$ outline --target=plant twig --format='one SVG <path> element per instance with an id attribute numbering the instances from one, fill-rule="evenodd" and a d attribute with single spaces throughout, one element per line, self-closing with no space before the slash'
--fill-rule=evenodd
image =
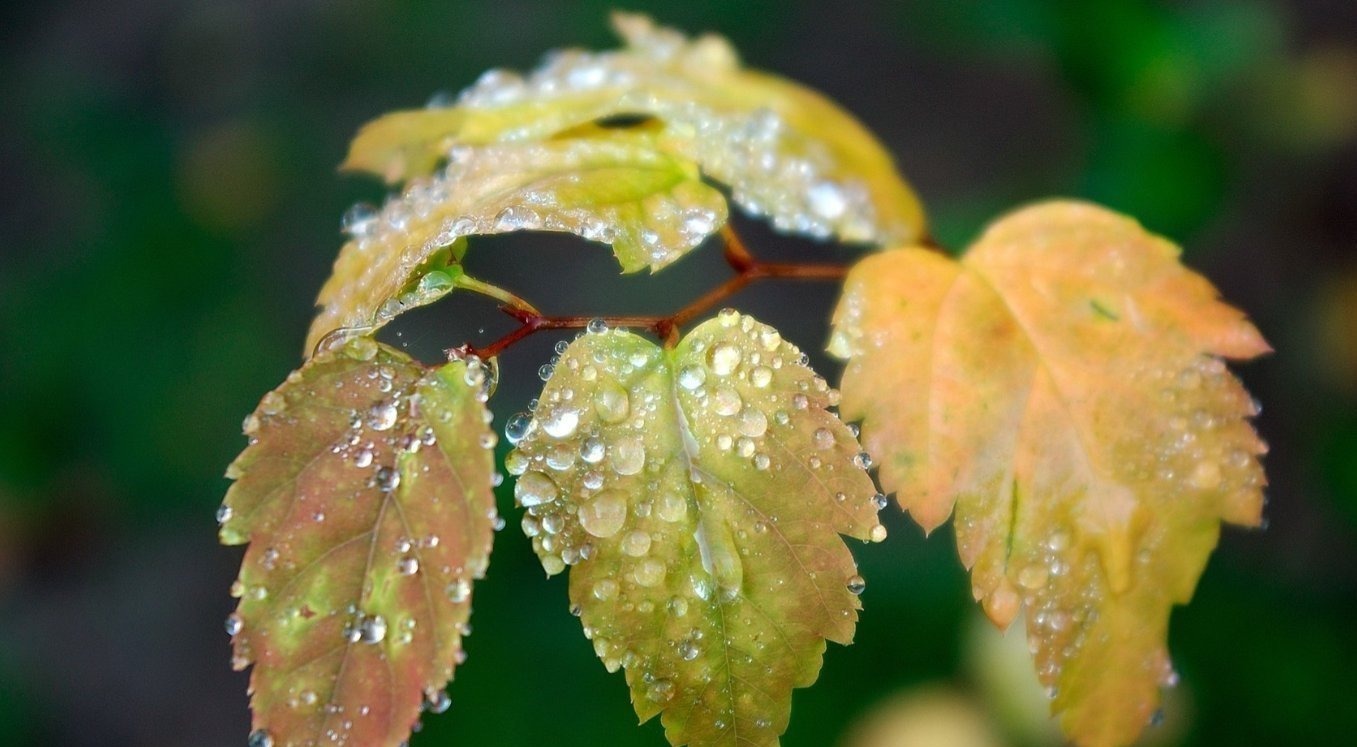
<path id="1" fill-rule="evenodd" d="M 847 268 L 841 265 L 809 263 L 776 263 L 760 261 L 750 253 L 743 241 L 728 224 L 721 229 L 724 245 L 723 256 L 735 275 L 667 316 L 647 315 L 593 316 L 551 316 L 542 314 L 526 301 L 502 289 L 484 284 L 496 292 L 490 293 L 479 288 L 471 288 L 502 301 L 501 311 L 519 321 L 519 327 L 482 348 L 466 344 L 448 351 L 451 355 L 461 356 L 472 355 L 485 359 L 495 357 L 518 342 L 542 330 L 586 328 L 597 320 L 611 327 L 623 327 L 648 330 L 670 347 L 677 344 L 681 329 L 698 317 L 755 281 L 767 279 L 820 280 L 840 280 L 847 274 Z"/>

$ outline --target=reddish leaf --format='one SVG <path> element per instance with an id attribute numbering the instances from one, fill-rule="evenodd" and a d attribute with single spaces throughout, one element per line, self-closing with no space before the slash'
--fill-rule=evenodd
<path id="1" fill-rule="evenodd" d="M 496 517 L 491 489 L 493 434 L 488 430 L 483 367 L 477 362 L 454 362 L 430 371 L 399 352 L 359 338 L 337 351 L 319 354 L 264 399 L 244 427 L 251 443 L 227 472 L 236 480 L 223 503 L 221 537 L 224 544 L 250 543 L 233 594 L 242 598 L 227 627 L 234 635 L 235 667 L 254 665 L 251 677 L 253 721 L 259 741 L 282 745 L 312 744 L 396 745 L 406 740 L 426 700 L 438 711 L 447 705 L 442 689 L 462 656 L 461 631 L 470 614 L 470 584 L 485 571 Z"/>

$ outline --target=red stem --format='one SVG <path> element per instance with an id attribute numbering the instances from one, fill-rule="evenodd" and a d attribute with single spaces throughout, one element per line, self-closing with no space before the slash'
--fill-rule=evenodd
<path id="1" fill-rule="evenodd" d="M 596 318 L 611 326 L 647 329 L 669 347 L 677 343 L 680 329 L 705 312 L 738 292 L 751 283 L 763 279 L 838 280 L 846 276 L 847 268 L 839 265 L 804 263 L 772 263 L 760 261 L 750 253 L 738 235 L 728 225 L 720 229 L 725 242 L 723 254 L 729 266 L 735 271 L 735 275 L 668 316 L 546 316 L 521 306 L 507 305 L 501 307 L 502 311 L 520 322 L 520 326 L 481 349 L 467 344 L 448 352 L 458 355 L 472 355 L 485 359 L 497 356 L 509 347 L 541 330 L 585 328 Z"/>

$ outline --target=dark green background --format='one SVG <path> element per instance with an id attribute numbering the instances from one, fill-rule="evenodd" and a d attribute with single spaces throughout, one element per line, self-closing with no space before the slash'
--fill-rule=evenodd
<path id="1" fill-rule="evenodd" d="M 378 184 L 334 173 L 348 139 L 364 120 L 466 85 L 488 66 L 530 67 L 550 47 L 611 45 L 604 3 L 513 0 L 479 3 L 236 0 L 6 3 L 0 11 L 0 577 L 0 743 L 72 745 L 241 745 L 249 728 L 244 675 L 230 672 L 223 622 L 240 550 L 217 547 L 213 514 L 227 483 L 219 475 L 242 444 L 239 421 L 297 363 L 314 296 L 339 246 L 338 217 L 352 201 L 381 199 Z M 1180 744 L 1347 744 L 1357 735 L 1357 66 L 1357 2 L 1327 1 L 830 3 L 702 1 L 630 4 L 683 28 L 727 33 L 751 64 L 795 77 L 835 97 L 877 131 L 926 200 L 943 243 L 958 247 L 1007 207 L 1051 195 L 1086 196 L 1127 212 L 1186 246 L 1186 258 L 1256 320 L 1278 352 L 1239 371 L 1265 408 L 1257 426 L 1273 446 L 1268 530 L 1227 529 L 1191 606 L 1175 612 L 1170 643 L 1183 680 L 1155 737 Z M 418 745 L 661 745 L 658 724 L 636 728 L 621 677 L 606 675 L 567 610 L 563 580 L 546 581 L 519 532 L 501 533 L 488 579 L 478 589 L 470 657 L 452 689 L 453 707 L 413 740 Z M 971 641 L 974 610 L 946 528 L 927 541 L 893 506 L 885 514 L 892 541 L 854 549 L 870 582 L 855 647 L 831 647 L 818 685 L 797 693 L 787 745 L 828 745 L 873 707 L 917 688 L 946 685 L 986 714 L 1003 710 L 981 685 L 993 668 Z M 569 238 L 532 236 L 475 241 L 469 267 L 561 312 L 659 312 L 678 306 L 724 272 L 715 251 L 698 253 L 657 277 L 619 278 L 606 251 Z M 508 328 L 482 301 L 455 298 L 403 321 L 386 336 L 429 360 L 448 344 L 491 339 Z M 736 300 L 811 351 L 821 348 L 833 289 L 786 285 L 753 289 Z M 500 420 L 525 404 L 554 337 L 511 350 L 496 408 Z M 751 243 L 768 256 L 852 258 L 854 252 L 778 237 L 744 222 Z M 996 714 L 994 724 L 1010 741 L 1041 740 Z"/>

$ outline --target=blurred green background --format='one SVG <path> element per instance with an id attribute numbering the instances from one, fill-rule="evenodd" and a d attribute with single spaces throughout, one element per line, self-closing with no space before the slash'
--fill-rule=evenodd
<path id="1" fill-rule="evenodd" d="M 466 85 L 489 66 L 529 67 L 551 47 L 611 47 L 606 3 L 523 0 L 465 3 L 292 0 L 65 0 L 0 6 L 0 172 L 8 185 L 0 202 L 0 744 L 102 745 L 243 745 L 248 728 L 246 676 L 231 672 L 223 624 L 240 550 L 216 546 L 213 514 L 227 484 L 220 473 L 243 444 L 239 420 L 297 364 L 314 297 L 341 242 L 338 217 L 354 200 L 381 200 L 379 184 L 335 173 L 348 139 L 364 120 Z M 1185 258 L 1253 316 L 1278 353 L 1239 370 L 1265 407 L 1257 426 L 1271 444 L 1269 526 L 1264 532 L 1227 529 L 1192 604 L 1174 613 L 1170 645 L 1183 678 L 1147 744 L 1349 745 L 1357 729 L 1357 222 L 1357 4 L 1349 0 L 844 3 L 696 0 L 628 4 L 682 28 L 725 32 L 751 64 L 803 80 L 840 101 L 879 133 L 924 197 L 944 244 L 961 246 L 1001 210 L 1049 195 L 1084 196 L 1127 212 L 1186 246 Z M 787 745 L 1057 744 L 1026 671 L 1022 644 L 977 624 L 948 530 L 926 540 L 894 506 L 884 513 L 893 541 L 854 549 L 870 582 L 856 646 L 830 648 L 819 684 L 796 694 Z M 501 532 L 488 579 L 478 587 L 469 662 L 458 671 L 450 713 L 430 719 L 413 745 L 663 745 L 657 722 L 636 728 L 621 677 L 606 675 L 567 610 L 564 579 L 546 581 L 520 532 Z M 618 278 L 607 251 L 567 237 L 531 235 L 473 242 L 470 268 L 560 312 L 656 312 L 675 308 L 724 272 L 716 251 L 698 253 L 656 278 Z M 509 328 L 483 301 L 454 298 L 402 321 L 385 336 L 427 360 L 458 341 L 486 342 Z M 821 348 L 832 289 L 763 285 L 736 299 L 810 351 Z M 554 338 L 540 336 L 508 353 L 497 421 L 525 405 Z M 745 221 L 749 241 L 764 255 L 852 259 L 853 251 L 779 237 Z"/>

